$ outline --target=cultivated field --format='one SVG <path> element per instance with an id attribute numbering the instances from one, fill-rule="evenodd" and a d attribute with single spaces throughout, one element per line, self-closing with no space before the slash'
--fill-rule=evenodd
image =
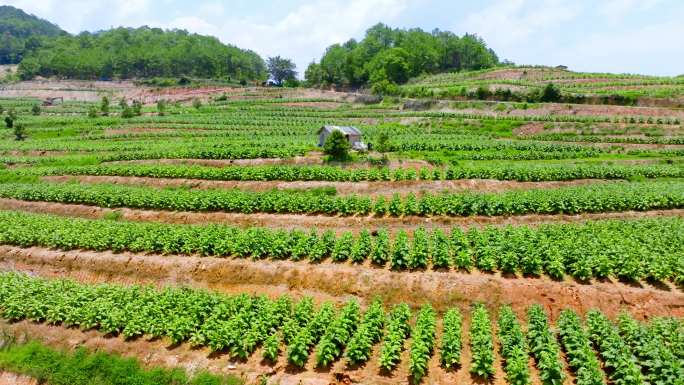
<path id="1" fill-rule="evenodd" d="M 129 83 L 21 82 L 0 91 L 0 106 L 15 110 L 28 138 L 17 142 L 11 129 L 0 129 L 0 306 L 3 328 L 63 349 L 78 345 L 140 359 L 144 364 L 237 375 L 250 384 L 589 384 L 683 384 L 684 363 L 684 112 L 678 107 L 684 80 L 598 74 L 576 76 L 567 71 L 518 68 L 428 77 L 401 87 L 405 94 L 421 96 L 431 88 L 431 102 L 388 97 L 374 104 L 356 94 L 279 88 L 148 88 Z M 448 91 L 481 86 L 538 87 L 551 80 L 569 94 L 575 90 L 599 97 L 593 104 L 499 102 L 454 100 Z M 318 128 L 328 124 L 357 126 L 372 149 L 367 154 L 353 153 L 349 162 L 329 161 L 316 145 Z M 599 104 L 601 95 L 615 92 L 639 96 L 641 106 Z M 121 97 L 144 102 L 139 115 L 122 117 Z M 33 106 L 56 94 L 65 101 L 33 112 Z M 112 98 L 108 115 L 102 115 L 100 97 Z"/>

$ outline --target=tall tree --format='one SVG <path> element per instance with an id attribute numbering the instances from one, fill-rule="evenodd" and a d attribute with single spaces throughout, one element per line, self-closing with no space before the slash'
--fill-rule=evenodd
<path id="1" fill-rule="evenodd" d="M 290 81 L 295 80 L 297 75 L 296 66 L 292 60 L 284 58 L 280 56 L 273 57 L 268 57 L 267 62 L 267 66 L 270 77 L 273 82 L 278 85 L 282 85 L 286 81 Z"/>

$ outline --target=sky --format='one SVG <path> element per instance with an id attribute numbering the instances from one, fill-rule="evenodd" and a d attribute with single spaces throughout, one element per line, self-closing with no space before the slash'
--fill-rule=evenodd
<path id="1" fill-rule="evenodd" d="M 474 33 L 482 37 L 501 59 L 507 59 L 519 64 L 564 65 L 576 71 L 678 75 L 684 73 L 684 1 L 676 0 L 405 0 L 236 0 L 229 1 L 209 0 L 0 0 L 0 4 L 15 6 L 55 23 L 69 32 L 94 31 L 120 26 L 135 27 L 146 25 L 154 27 L 186 29 L 191 32 L 216 36 L 223 42 L 254 50 L 264 57 L 279 55 L 293 59 L 301 74 L 312 60 L 318 60 L 327 46 L 354 38 L 361 40 L 367 28 L 379 22 L 395 27 L 449 30 L 457 34 Z"/>

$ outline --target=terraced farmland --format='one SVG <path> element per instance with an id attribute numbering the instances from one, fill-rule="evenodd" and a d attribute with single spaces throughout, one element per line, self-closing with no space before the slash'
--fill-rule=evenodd
<path id="1" fill-rule="evenodd" d="M 198 367 L 217 374 L 238 376 L 248 383 L 495 384 L 680 384 L 684 375 L 684 140 L 681 109 L 673 108 L 677 95 L 667 93 L 667 102 L 648 107 L 569 104 L 436 100 L 427 102 L 391 97 L 372 103 L 358 95 L 339 92 L 277 88 L 148 89 L 131 87 L 144 103 L 139 114 L 123 118 L 125 106 L 113 103 L 105 116 L 98 102 L 72 101 L 34 111 L 39 99 L 16 97 L 0 99 L 3 110 L 14 109 L 27 137 L 18 142 L 12 130 L 0 130 L 0 313 L 3 331 L 33 338 L 59 351 L 76 339 L 88 348 L 140 358 L 152 366 L 182 366 L 192 374 Z M 403 87 L 409 97 L 419 87 L 443 88 L 497 84 L 536 87 L 550 81 L 601 96 L 601 81 L 585 82 L 561 70 L 528 79 L 512 81 L 497 71 L 426 78 Z M 318 128 L 328 124 L 358 126 L 371 149 L 342 161 L 329 159 L 316 145 Z M 676 90 L 678 81 L 624 76 L 610 81 L 658 85 Z M 134 93 L 121 87 L 104 90 L 115 100 Z M 638 97 L 666 98 L 647 91 Z M 164 109 L 151 102 L 167 98 Z"/>

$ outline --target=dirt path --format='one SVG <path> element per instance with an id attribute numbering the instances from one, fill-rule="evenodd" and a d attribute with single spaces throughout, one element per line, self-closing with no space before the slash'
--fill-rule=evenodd
<path id="1" fill-rule="evenodd" d="M 624 308 L 640 319 L 659 315 L 684 316 L 684 292 L 668 285 L 658 288 L 647 285 L 627 285 L 619 282 L 599 281 L 583 284 L 572 280 L 556 281 L 546 278 L 503 277 L 497 274 L 425 271 L 413 272 L 394 272 L 384 268 L 346 263 L 331 263 L 311 264 L 307 261 L 256 261 L 237 259 L 182 256 L 164 256 L 81 251 L 66 252 L 41 248 L 23 248 L 0 245 L 0 269 L 6 271 L 17 270 L 52 278 L 69 277 L 88 283 L 103 282 L 131 284 L 178 285 L 206 288 L 227 293 L 247 292 L 275 296 L 285 293 L 295 296 L 310 295 L 319 300 L 331 300 L 342 303 L 352 296 L 366 304 L 375 297 L 379 297 L 389 304 L 404 302 L 417 306 L 429 301 L 440 312 L 457 305 L 465 314 L 473 302 L 483 302 L 493 309 L 503 304 L 510 304 L 519 316 L 524 319 L 527 306 L 538 303 L 548 310 L 553 320 L 565 308 L 572 308 L 582 313 L 594 308 L 599 309 L 610 317 L 614 317 Z"/>
<path id="2" fill-rule="evenodd" d="M 504 217 L 473 216 L 469 217 L 384 217 L 380 218 L 370 217 L 343 217 L 316 215 L 286 214 L 270 214 L 258 213 L 250 214 L 215 212 L 209 213 L 142 210 L 125 208 L 111 209 L 85 205 L 26 201 L 0 198 L 0 210 L 19 210 L 29 212 L 95 219 L 100 219 L 113 214 L 117 215 L 123 220 L 180 224 L 205 224 L 212 223 L 243 227 L 264 227 L 290 229 L 298 228 L 307 229 L 332 230 L 338 233 L 349 231 L 356 233 L 364 228 L 387 228 L 393 232 L 401 229 L 410 230 L 420 227 L 449 229 L 455 226 L 466 228 L 473 226 L 502 225 L 534 225 L 550 223 L 578 223 L 592 220 L 613 219 L 630 219 L 677 216 L 684 217 L 684 209 L 656 210 L 640 212 L 635 211 L 574 215 L 527 215 Z"/>
<path id="3" fill-rule="evenodd" d="M 81 183 L 94 184 L 106 183 L 139 186 L 166 187 L 186 187 L 200 189 L 236 189 L 252 191 L 267 191 L 275 189 L 307 189 L 323 187 L 335 187 L 339 195 L 363 195 L 391 197 L 395 193 L 402 195 L 413 193 L 417 195 L 423 192 L 437 193 L 470 191 L 475 192 L 501 192 L 522 189 L 554 188 L 601 183 L 607 181 L 592 179 L 584 179 L 568 181 L 534 182 L 503 181 L 484 179 L 444 180 L 430 181 L 419 180 L 407 181 L 356 182 L 300 181 L 219 181 L 195 179 L 110 176 L 45 176 L 43 180 L 53 182 L 65 182 L 77 180 Z"/>

